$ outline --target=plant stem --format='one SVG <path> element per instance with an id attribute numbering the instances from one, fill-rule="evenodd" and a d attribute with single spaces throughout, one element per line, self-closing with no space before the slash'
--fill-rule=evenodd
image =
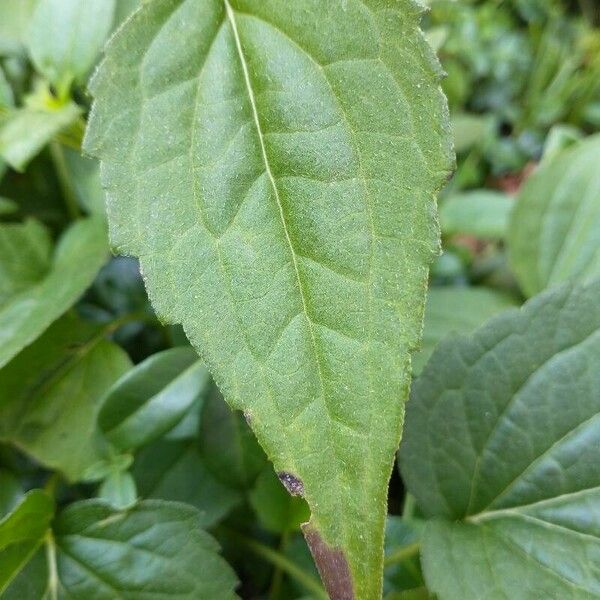
<path id="1" fill-rule="evenodd" d="M 59 473 L 55 471 L 50 475 L 45 484 L 43 490 L 50 496 L 54 498 L 56 491 L 56 489 L 61 477 Z"/>
<path id="2" fill-rule="evenodd" d="M 71 219 L 75 220 L 82 217 L 75 191 L 71 181 L 62 147 L 57 141 L 50 142 L 50 151 L 52 160 L 54 165 L 68 213 Z"/>
<path id="3" fill-rule="evenodd" d="M 47 589 L 49 600 L 58 600 L 58 589 L 59 581 L 57 569 L 56 551 L 56 547 L 53 535 L 51 530 L 49 530 L 46 537 L 46 552 L 48 571 L 48 580 Z"/>
<path id="4" fill-rule="evenodd" d="M 384 565 L 387 566 L 403 562 L 406 560 L 415 556 L 420 552 L 420 546 L 421 546 L 419 542 L 416 542 L 400 548 L 385 558 Z"/>
<path id="5" fill-rule="evenodd" d="M 283 577 L 283 572 L 280 566 L 275 565 L 274 571 L 270 588 L 269 594 L 269 598 L 273 600 L 278 597 L 281 588 Z M 289 539 L 289 531 L 287 530 L 282 533 L 280 540 L 279 549 L 279 553 L 283 555 Z"/>
<path id="6" fill-rule="evenodd" d="M 317 598 L 324 600 L 329 600 L 328 596 L 323 588 L 315 578 L 301 569 L 287 558 L 272 548 L 245 536 L 235 531 L 227 529 L 223 531 L 245 546 L 250 550 L 276 567 L 293 578 Z"/>
<path id="7" fill-rule="evenodd" d="M 411 519 L 414 515 L 414 513 L 416 506 L 415 498 L 410 494 L 406 493 L 404 504 L 403 508 L 402 517 L 405 520 Z"/>

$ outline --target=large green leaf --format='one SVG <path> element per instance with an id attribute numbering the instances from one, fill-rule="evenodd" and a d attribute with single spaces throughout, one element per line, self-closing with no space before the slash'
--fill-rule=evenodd
<path id="1" fill-rule="evenodd" d="M 420 333 L 428 266 L 439 246 L 433 199 L 452 167 L 445 101 L 439 87 L 440 70 L 418 27 L 421 9 L 414 0 L 157 0 L 143 5 L 112 39 L 91 86 L 95 101 L 84 147 L 101 158 L 113 244 L 122 253 L 139 256 L 153 304 L 164 319 L 182 323 L 232 407 L 242 409 L 278 471 L 293 475 L 313 511 L 307 537 L 325 563 L 334 556 L 341 567 L 339 585 L 327 580 L 332 596 L 354 595 L 362 600 L 380 597 L 386 487 L 401 428 L 403 405 L 409 383 L 409 351 L 415 347 Z"/>
<path id="2" fill-rule="evenodd" d="M 53 501 L 43 491 L 35 490 L 28 493 L 9 515 L 0 520 L 0 595 L 32 556 L 42 542 L 54 513 Z"/>
<path id="3" fill-rule="evenodd" d="M 7 595 L 8 600 L 132 600 L 233 600 L 237 597 L 233 591 L 237 583 L 233 571 L 218 554 L 218 546 L 214 539 L 201 529 L 199 514 L 194 508 L 181 504 L 156 501 L 145 501 L 126 511 L 117 511 L 101 501 L 86 501 L 70 505 L 53 523 L 53 536 L 46 559 L 38 555 L 26 570 L 28 577 L 17 579 Z M 38 585 L 41 577 L 45 585 Z"/>
<path id="4" fill-rule="evenodd" d="M 29 32 L 29 50 L 33 61 L 37 69 L 62 91 L 74 81 L 84 82 L 87 74 L 92 67 L 112 27 L 116 0 L 39 0 L 32 17 Z"/>
<path id="5" fill-rule="evenodd" d="M 413 356 L 413 374 L 419 374 L 439 342 L 451 333 L 469 333 L 481 325 L 492 316 L 515 306 L 516 302 L 509 296 L 490 288 L 480 287 L 432 287 L 428 293 L 425 314 L 424 329 L 421 350 Z"/>
<path id="6" fill-rule="evenodd" d="M 510 260 L 524 292 L 531 296 L 546 288 L 569 279 L 589 280 L 600 274 L 600 172 L 598 165 L 600 153 L 600 133 L 559 153 L 542 164 L 522 188 L 511 218 L 508 241 Z"/>
<path id="7" fill-rule="evenodd" d="M 35 342 L 22 351 L 0 371 L 0 439 L 14 443 L 48 467 L 61 470 L 71 481 L 80 478 L 86 469 L 101 459 L 104 446 L 103 441 L 97 434 L 96 422 L 102 399 L 110 387 L 131 365 L 129 358 L 119 347 L 105 339 L 106 330 L 86 324 L 68 314 L 55 323 Z"/>
<path id="8" fill-rule="evenodd" d="M 134 450 L 160 437 L 179 423 L 202 392 L 209 388 L 210 378 L 206 369 L 190 346 L 168 350 L 151 356 L 122 377 L 107 393 L 99 416 L 99 425 L 106 436 L 115 447 L 125 451 Z"/>
<path id="9" fill-rule="evenodd" d="M 8 361 L 45 331 L 49 325 L 64 313 L 78 298 L 90 284 L 107 256 L 107 243 L 104 223 L 98 219 L 88 219 L 77 222 L 66 231 L 56 247 L 48 271 L 44 277 L 28 288 L 0 303 L 0 367 L 4 366 Z M 4 232 L 9 225 L 0 225 L 0 232 Z M 26 254 L 23 260 L 30 260 Z M 23 270 L 31 267 L 24 265 Z"/>
<path id="10" fill-rule="evenodd" d="M 415 385 L 408 408 L 405 436 L 400 454 L 402 471 L 410 492 L 415 495 L 423 512 L 432 519 L 425 531 L 422 558 L 428 586 L 443 600 L 490 598 L 501 600 L 538 600 L 542 598 L 581 600 L 600 597 L 600 471 L 600 326 L 600 281 L 585 286 L 556 288 L 530 301 L 520 310 L 513 310 L 493 319 L 469 337 L 455 337 L 441 343 Z"/>

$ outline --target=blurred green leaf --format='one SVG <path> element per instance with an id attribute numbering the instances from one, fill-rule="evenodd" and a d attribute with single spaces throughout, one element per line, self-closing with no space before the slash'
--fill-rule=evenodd
<path id="1" fill-rule="evenodd" d="M 46 330 L 48 326 L 72 306 L 91 283 L 108 254 L 105 223 L 100 220 L 92 219 L 76 221 L 63 235 L 55 248 L 50 268 L 44 277 L 30 287 L 13 296 L 7 301 L 0 303 L 0 368 Z M 8 225 L 0 224 L 0 232 L 6 232 Z"/>
<path id="2" fill-rule="evenodd" d="M 417 547 L 420 542 L 424 523 L 417 521 L 408 521 L 400 517 L 389 515 L 386 524 L 385 553 L 384 588 L 384 592 L 398 592 L 421 587 L 423 583 L 419 559 L 419 551 Z"/>
<path id="3" fill-rule="evenodd" d="M 72 82 L 84 83 L 88 73 L 93 66 L 100 51 L 112 27 L 116 0 L 39 0 L 31 21 L 28 38 L 29 52 L 38 71 L 54 84 L 62 97 Z"/>
<path id="4" fill-rule="evenodd" d="M 107 502 L 116 509 L 126 509 L 134 505 L 137 500 L 137 491 L 134 479 L 128 471 L 115 470 L 104 480 L 98 491 L 98 497 Z"/>
<path id="5" fill-rule="evenodd" d="M 70 102 L 56 107 L 28 106 L 15 110 L 0 124 L 0 155 L 10 166 L 19 171 L 23 171 L 29 162 L 60 132 L 75 122 L 81 114 L 81 109 L 74 103 Z"/>
<path id="6" fill-rule="evenodd" d="M 101 186 L 98 161 L 83 156 L 79 151 L 68 148 L 64 148 L 65 165 L 72 185 L 80 205 L 89 213 L 105 216 L 106 212 L 104 201 L 105 197 L 104 191 Z"/>
<path id="7" fill-rule="evenodd" d="M 0 0 L 0 55 L 4 55 L 18 53 L 24 49 L 26 33 L 29 26 L 30 20 L 38 0 Z"/>
<path id="8" fill-rule="evenodd" d="M 407 410 L 405 433 L 400 452 L 400 464 L 405 483 L 429 521 L 423 537 L 422 560 L 427 586 L 443 600 L 490 597 L 523 600 L 554 598 L 590 599 L 599 595 L 600 528 L 596 517 L 600 512 L 600 396 L 600 280 L 584 286 L 561 285 L 531 300 L 520 310 L 512 310 L 493 319 L 470 336 L 458 336 L 441 343 L 414 386 Z"/>
<path id="9" fill-rule="evenodd" d="M 258 477 L 253 488 L 249 494 L 249 500 L 260 522 L 264 528 L 278 534 L 299 529 L 301 524 L 309 521 L 310 512 L 305 501 L 301 498 L 290 495 L 280 481 L 269 464 Z"/>
<path id="10" fill-rule="evenodd" d="M 26 494 L 14 510 L 0 521 L 0 595 L 5 590 L 13 579 L 33 555 L 44 539 L 54 512 L 54 504 L 50 497 L 40 490 L 35 490 Z"/>
<path id="11" fill-rule="evenodd" d="M 240 492 L 218 481 L 207 468 L 199 449 L 197 439 L 186 441 L 160 441 L 145 448 L 137 455 L 132 472 L 138 487 L 140 497 L 182 502 L 195 506 L 199 511 L 201 524 L 205 527 L 210 527 L 225 517 L 242 499 Z"/>
<path id="12" fill-rule="evenodd" d="M 48 231 L 42 224 L 35 220 L 30 219 L 22 223 L 7 223 L 0 226 L 0 307 L 6 305 L 14 296 L 38 283 L 47 273 L 51 266 L 52 252 L 52 241 Z"/>
<path id="13" fill-rule="evenodd" d="M 123 451 L 134 450 L 160 437 L 178 424 L 201 394 L 206 393 L 210 383 L 210 376 L 194 350 L 190 347 L 179 347 L 155 354 L 124 375 L 111 389 L 104 400 L 99 417 L 99 425 L 109 441 L 117 448 Z"/>
<path id="14" fill-rule="evenodd" d="M 13 510 L 20 501 L 23 495 L 23 490 L 18 478 L 11 472 L 0 468 L 0 519 L 2 519 Z"/>
<path id="15" fill-rule="evenodd" d="M 102 440 L 97 437 L 96 421 L 101 401 L 107 390 L 132 364 L 120 348 L 105 339 L 106 330 L 86 324 L 71 315 L 66 315 L 55 323 L 35 342 L 22 351 L 0 371 L 0 439 L 16 444 L 42 464 L 61 471 L 72 481 L 81 478 L 85 470 L 99 459 L 103 451 Z"/>
<path id="16" fill-rule="evenodd" d="M 506 194 L 484 189 L 453 195 L 442 201 L 440 208 L 440 217 L 443 234 L 448 235 L 465 234 L 474 236 L 483 239 L 504 239 L 507 232 L 510 213 L 514 204 L 514 200 Z"/>
<path id="17" fill-rule="evenodd" d="M 522 188 L 511 216 L 508 240 L 510 262 L 525 293 L 530 297 L 546 288 L 568 280 L 588 281 L 600 273 L 600 171 L 598 167 L 600 152 L 600 133 L 557 154 L 539 167 Z"/>
<path id="18" fill-rule="evenodd" d="M 464 113 L 457 113 L 452 116 L 451 121 L 454 137 L 454 143 L 456 152 L 461 153 L 480 143 L 489 127 L 490 120 L 489 116 Z"/>
<path id="19" fill-rule="evenodd" d="M 445 337 L 452 333 L 469 333 L 493 316 L 503 311 L 516 306 L 516 302 L 508 295 L 489 288 L 477 287 L 434 287 L 429 290 L 426 306 L 424 328 L 421 350 L 413 356 L 413 372 L 416 376 L 421 372 L 435 348 Z"/>
<path id="20" fill-rule="evenodd" d="M 215 386 L 212 394 L 206 399 L 201 417 L 199 438 L 201 451 L 206 465 L 215 478 L 227 485 L 237 489 L 247 489 L 252 486 L 257 477 L 267 463 L 266 457 L 253 434 L 239 411 L 232 411 L 224 401 Z"/>

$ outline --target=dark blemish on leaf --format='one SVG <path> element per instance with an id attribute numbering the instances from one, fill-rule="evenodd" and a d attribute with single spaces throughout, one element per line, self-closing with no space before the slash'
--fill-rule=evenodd
<path id="1" fill-rule="evenodd" d="M 329 546 L 322 538 L 316 529 L 314 529 L 310 523 L 302 524 L 302 529 L 306 540 L 312 554 L 322 580 L 331 600 L 353 600 L 355 599 L 350 571 L 348 563 L 341 549 Z"/>
<path id="2" fill-rule="evenodd" d="M 303 482 L 299 479 L 293 475 L 287 472 L 282 471 L 277 474 L 279 479 L 285 487 L 289 493 L 293 496 L 298 496 L 303 497 L 304 493 L 304 489 Z"/>

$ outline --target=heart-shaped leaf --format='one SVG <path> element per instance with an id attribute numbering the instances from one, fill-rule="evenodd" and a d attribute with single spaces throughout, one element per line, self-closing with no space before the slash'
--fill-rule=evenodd
<path id="1" fill-rule="evenodd" d="M 443 600 L 463 600 L 467 598 L 492 598 L 500 600 L 538 600 L 542 598 L 581 600 L 600 597 L 600 470 L 600 310 L 600 281 L 577 287 L 562 286 L 537 297 L 521 308 L 494 318 L 469 337 L 452 337 L 441 343 L 413 388 L 400 455 L 403 475 L 411 493 L 415 495 L 423 512 L 432 519 L 424 534 L 422 557 L 428 587 Z"/>

